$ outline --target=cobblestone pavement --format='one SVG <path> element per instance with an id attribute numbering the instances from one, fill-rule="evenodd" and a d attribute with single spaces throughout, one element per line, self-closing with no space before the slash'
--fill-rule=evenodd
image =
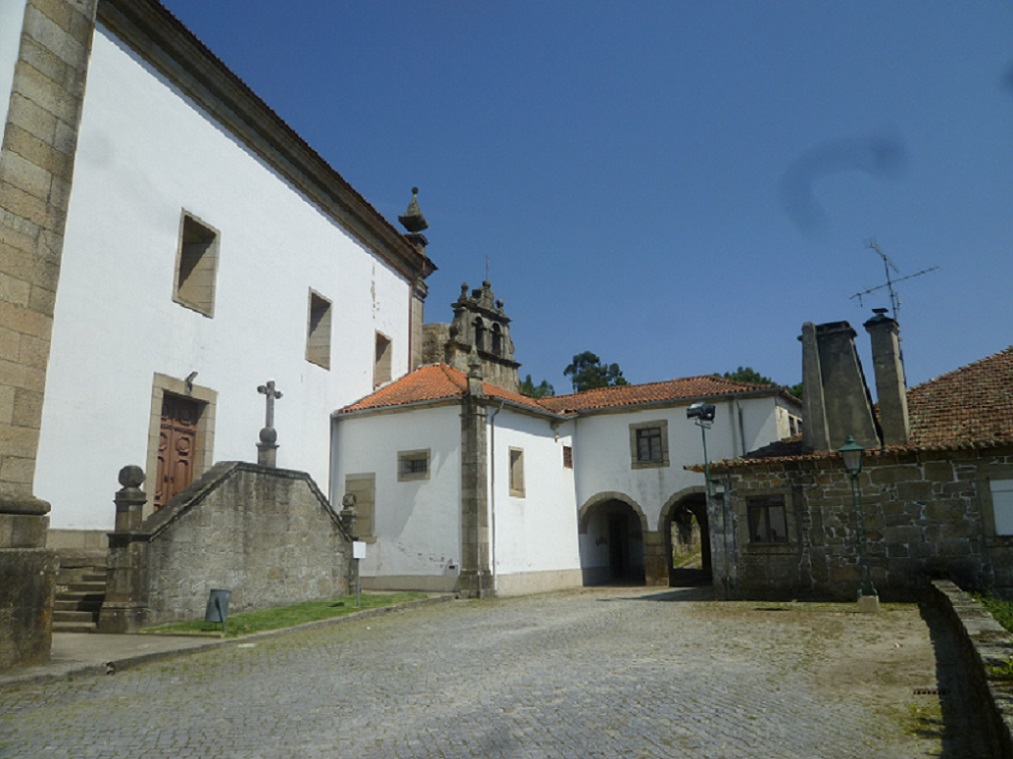
<path id="1" fill-rule="evenodd" d="M 959 709 L 962 687 L 932 651 L 941 644 L 914 606 L 886 607 L 879 615 L 858 615 L 848 606 L 699 602 L 699 591 L 654 591 L 610 588 L 500 600 L 444 603 L 195 654 L 103 676 L 55 682 L 13 685 L 0 689 L 0 757 L 134 758 L 139 757 L 527 757 L 886 758 L 986 756 L 974 742 L 974 717 Z M 916 694 L 916 689 L 931 689 L 946 678 L 948 695 Z"/>

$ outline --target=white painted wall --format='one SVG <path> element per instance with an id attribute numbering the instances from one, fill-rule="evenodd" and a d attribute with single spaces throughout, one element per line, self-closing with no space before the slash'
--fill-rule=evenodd
<path id="1" fill-rule="evenodd" d="M 490 477 L 495 514 L 494 535 L 494 559 L 497 584 L 504 575 L 580 569 L 577 535 L 577 510 L 575 498 L 573 469 L 563 467 L 563 446 L 572 446 L 572 421 L 560 425 L 558 440 L 547 419 L 534 417 L 504 408 L 490 424 L 489 444 L 496 446 L 489 458 L 496 473 Z M 523 449 L 525 484 L 525 497 L 510 496 L 509 463 L 509 447 Z"/>
<path id="2" fill-rule="evenodd" d="M 8 114 L 14 70 L 19 52 L 20 42 L 27 0 L 0 0 L 0 138 L 2 138 Z"/>
<path id="3" fill-rule="evenodd" d="M 704 486 L 703 474 L 685 471 L 684 466 L 704 463 L 700 428 L 686 418 L 686 405 L 615 413 L 604 413 L 582 416 L 576 422 L 574 447 L 577 503 L 579 508 L 598 493 L 619 492 L 633 499 L 643 510 L 651 530 L 657 530 L 661 509 L 669 498 L 685 489 Z M 737 456 L 778 439 L 776 404 L 774 397 L 719 402 L 712 428 L 707 431 L 708 456 L 712 461 Z M 666 467 L 634 469 L 631 464 L 629 425 L 667 419 L 670 464 Z"/>
<path id="4" fill-rule="evenodd" d="M 374 542 L 367 546 L 367 556 L 360 569 L 363 577 L 456 576 L 457 571 L 447 570 L 451 561 L 459 568 L 461 560 L 460 485 L 460 405 L 339 418 L 333 426 L 334 474 L 331 497 L 332 503 L 339 504 L 347 474 L 375 473 L 376 485 Z M 430 449 L 430 471 L 428 479 L 399 482 L 397 478 L 398 451 Z"/>
<path id="5" fill-rule="evenodd" d="M 69 211 L 35 481 L 35 493 L 52 504 L 51 525 L 60 528 L 112 528 L 117 471 L 126 463 L 145 465 L 153 373 L 182 378 L 197 370 L 196 384 L 218 391 L 213 460 L 255 460 L 258 432 L 264 422 L 264 399 L 255 388 L 271 377 L 285 396 L 276 403 L 278 466 L 306 470 L 328 492 L 330 412 L 371 392 L 375 330 L 392 337 L 394 377 L 407 371 L 410 284 L 364 248 L 127 49 L 99 25 L 94 40 Z M 209 319 L 172 301 L 173 282 L 181 213 L 185 209 L 221 232 L 214 318 Z M 308 289 L 312 288 L 333 302 L 331 371 L 305 361 Z"/>

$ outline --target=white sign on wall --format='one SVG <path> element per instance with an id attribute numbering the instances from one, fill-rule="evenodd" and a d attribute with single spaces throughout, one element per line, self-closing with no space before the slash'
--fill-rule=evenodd
<path id="1" fill-rule="evenodd" d="M 353 541 L 352 548 L 353 546 L 353 559 L 358 560 L 362 560 L 366 558 L 366 542 L 362 541 Z"/>

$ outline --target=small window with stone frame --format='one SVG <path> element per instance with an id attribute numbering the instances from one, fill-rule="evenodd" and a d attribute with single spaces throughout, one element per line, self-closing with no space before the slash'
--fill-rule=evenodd
<path id="1" fill-rule="evenodd" d="M 669 465 L 669 458 L 667 428 L 667 420 L 660 420 L 629 425 L 630 434 L 631 464 L 634 469 L 640 468 L 665 467 Z"/>
<path id="2" fill-rule="evenodd" d="M 424 480 L 429 479 L 430 449 L 404 451 L 398 452 L 398 481 Z"/>
<path id="3" fill-rule="evenodd" d="M 563 468 L 573 469 L 573 450 L 571 446 L 563 446 Z"/>
<path id="4" fill-rule="evenodd" d="M 748 528 L 750 542 L 756 544 L 779 544 L 788 542 L 787 518 L 784 494 L 749 497 L 746 499 Z"/>
<path id="5" fill-rule="evenodd" d="M 509 492 L 511 496 L 518 497 L 525 497 L 524 462 L 524 454 L 523 449 L 511 447 L 509 450 Z"/>
<path id="6" fill-rule="evenodd" d="M 214 315 L 216 277 L 219 252 L 219 233 L 190 214 L 184 211 L 181 218 L 174 282 L 173 299 L 180 304 L 210 318 Z"/>
<path id="7" fill-rule="evenodd" d="M 373 385 L 377 387 L 391 380 L 392 374 L 392 342 L 390 338 L 379 332 L 375 332 L 375 355 Z"/>
<path id="8" fill-rule="evenodd" d="M 989 483 L 995 531 L 996 536 L 1013 536 L 1013 480 L 1007 479 L 991 479 Z"/>
<path id="9" fill-rule="evenodd" d="M 325 369 L 330 369 L 331 338 L 331 302 L 311 289 L 309 295 L 307 331 L 306 360 Z"/>

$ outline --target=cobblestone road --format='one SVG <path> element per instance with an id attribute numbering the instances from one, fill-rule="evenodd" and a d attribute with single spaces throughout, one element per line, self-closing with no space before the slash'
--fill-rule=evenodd
<path id="1" fill-rule="evenodd" d="M 946 696 L 917 695 L 914 689 L 935 687 L 939 673 L 928 627 L 915 607 L 890 607 L 876 616 L 852 614 L 848 606 L 695 603 L 691 591 L 655 592 L 608 589 L 490 601 L 445 603 L 186 656 L 109 676 L 0 688 L 0 757 L 136 758 L 141 757 L 691 757 L 721 758 L 976 757 L 970 716 L 954 707 L 963 697 L 958 681 L 948 680 Z"/>

